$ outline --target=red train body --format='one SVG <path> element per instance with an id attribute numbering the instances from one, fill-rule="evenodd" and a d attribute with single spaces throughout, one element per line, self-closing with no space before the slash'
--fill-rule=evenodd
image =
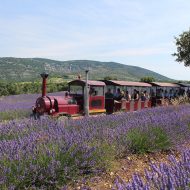
<path id="1" fill-rule="evenodd" d="M 85 81 L 81 80 L 75 80 L 70 82 L 69 85 L 69 89 L 73 86 L 81 87 L 81 93 L 80 94 L 76 93 L 71 94 L 66 92 L 65 95 L 61 96 L 50 96 L 46 95 L 46 82 L 48 75 L 44 73 L 41 76 L 43 80 L 42 85 L 42 96 L 37 99 L 34 107 L 33 108 L 33 114 L 37 117 L 46 114 L 46 115 L 50 115 L 55 117 L 62 116 L 71 116 L 84 115 L 84 95 Z M 89 88 L 93 89 L 97 88 L 102 89 L 102 93 L 99 92 L 99 94 L 89 96 L 89 112 L 92 113 L 102 113 L 106 111 L 105 108 L 105 102 L 104 91 L 105 83 L 100 81 L 88 81 Z M 97 94 L 97 91 L 93 91 L 96 92 Z"/>
<path id="2" fill-rule="evenodd" d="M 46 114 L 54 116 L 59 116 L 60 114 L 65 115 L 71 115 L 78 114 L 79 112 L 79 105 L 73 104 L 70 103 L 70 99 L 68 97 L 68 99 L 64 97 L 58 96 L 46 96 L 42 97 L 39 97 L 36 101 L 35 112 L 39 114 L 40 115 Z"/>

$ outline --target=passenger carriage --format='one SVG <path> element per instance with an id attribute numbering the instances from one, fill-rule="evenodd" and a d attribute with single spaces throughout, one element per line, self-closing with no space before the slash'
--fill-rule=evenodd
<path id="1" fill-rule="evenodd" d="M 131 99 L 130 101 L 128 101 L 124 99 L 119 102 L 115 102 L 109 98 L 106 98 L 105 101 L 106 109 L 107 109 L 109 113 L 114 113 L 112 112 L 121 110 L 128 111 L 136 111 L 145 108 L 151 107 L 151 101 L 152 100 L 148 99 L 144 101 L 141 101 L 140 97 L 138 100 Z M 144 91 L 146 90 L 149 94 L 150 93 L 152 85 L 148 83 L 140 82 L 123 81 L 109 80 L 103 80 L 101 81 L 105 82 L 106 86 L 107 89 L 111 89 L 113 93 L 119 88 L 125 92 L 126 92 L 126 90 L 132 95 L 134 89 L 138 90 L 139 92 Z"/>
<path id="2" fill-rule="evenodd" d="M 181 85 L 174 83 L 168 83 L 164 82 L 166 83 L 160 82 L 151 82 L 152 87 L 151 89 L 152 105 L 153 106 L 158 106 L 165 105 L 169 104 L 169 100 L 178 96 L 177 95 L 178 92 L 179 94 L 180 86 Z M 175 92 L 177 91 L 177 93 Z M 171 92 L 173 93 L 170 93 Z"/>
<path id="3" fill-rule="evenodd" d="M 190 84 L 184 83 L 178 83 L 179 86 L 180 84 L 180 93 L 181 91 L 180 95 L 187 95 L 190 99 Z"/>

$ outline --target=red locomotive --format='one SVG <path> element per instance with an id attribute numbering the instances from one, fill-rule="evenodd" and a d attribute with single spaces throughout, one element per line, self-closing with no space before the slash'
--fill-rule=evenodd
<path id="1" fill-rule="evenodd" d="M 36 102 L 35 106 L 33 108 L 33 113 L 35 117 L 36 118 L 41 117 L 40 116 L 45 114 L 50 115 L 55 117 L 62 116 L 71 116 L 84 115 L 85 105 L 84 107 L 85 101 L 85 88 L 86 82 L 83 80 L 75 80 L 68 83 L 69 87 L 69 93 L 67 92 L 62 96 L 50 96 L 46 95 L 46 82 L 49 74 L 43 73 L 41 76 L 43 80 L 42 83 L 42 96 L 37 99 Z M 104 95 L 105 83 L 100 81 L 92 81 L 88 80 L 89 96 L 89 113 L 101 113 L 105 112 L 105 99 Z"/>

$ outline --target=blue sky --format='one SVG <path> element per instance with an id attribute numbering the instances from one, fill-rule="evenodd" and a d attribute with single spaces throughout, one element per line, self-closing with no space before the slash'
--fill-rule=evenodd
<path id="1" fill-rule="evenodd" d="M 182 64 L 177 63 L 172 55 L 176 50 L 174 36 L 177 36 L 184 31 L 188 30 L 190 26 L 190 1 L 186 0 L 160 0 L 158 1 L 148 0 L 56 0 L 7 0 L 0 3 L 0 57 L 41 57 L 60 60 L 67 60 L 86 59 L 104 61 L 113 61 L 129 65 L 135 65 L 152 70 L 169 77 L 180 80 L 190 80 L 190 68 L 187 68 Z"/>

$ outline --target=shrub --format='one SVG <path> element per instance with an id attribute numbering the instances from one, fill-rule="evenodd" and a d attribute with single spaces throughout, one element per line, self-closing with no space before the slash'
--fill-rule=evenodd
<path id="1" fill-rule="evenodd" d="M 148 130 L 146 131 L 139 130 L 138 128 L 131 129 L 127 134 L 127 138 L 126 139 L 129 144 L 129 150 L 133 153 L 143 153 L 150 152 L 158 150 L 165 150 L 169 148 L 170 146 L 170 142 L 168 137 L 166 133 L 162 128 L 156 127 L 148 127 Z"/>
<path id="2" fill-rule="evenodd" d="M 148 134 L 144 132 L 140 131 L 137 129 L 132 129 L 132 130 L 128 132 L 127 137 L 126 141 L 127 140 L 129 144 L 128 149 L 133 153 L 144 153 L 148 151 L 150 146 L 149 143 Z"/>

